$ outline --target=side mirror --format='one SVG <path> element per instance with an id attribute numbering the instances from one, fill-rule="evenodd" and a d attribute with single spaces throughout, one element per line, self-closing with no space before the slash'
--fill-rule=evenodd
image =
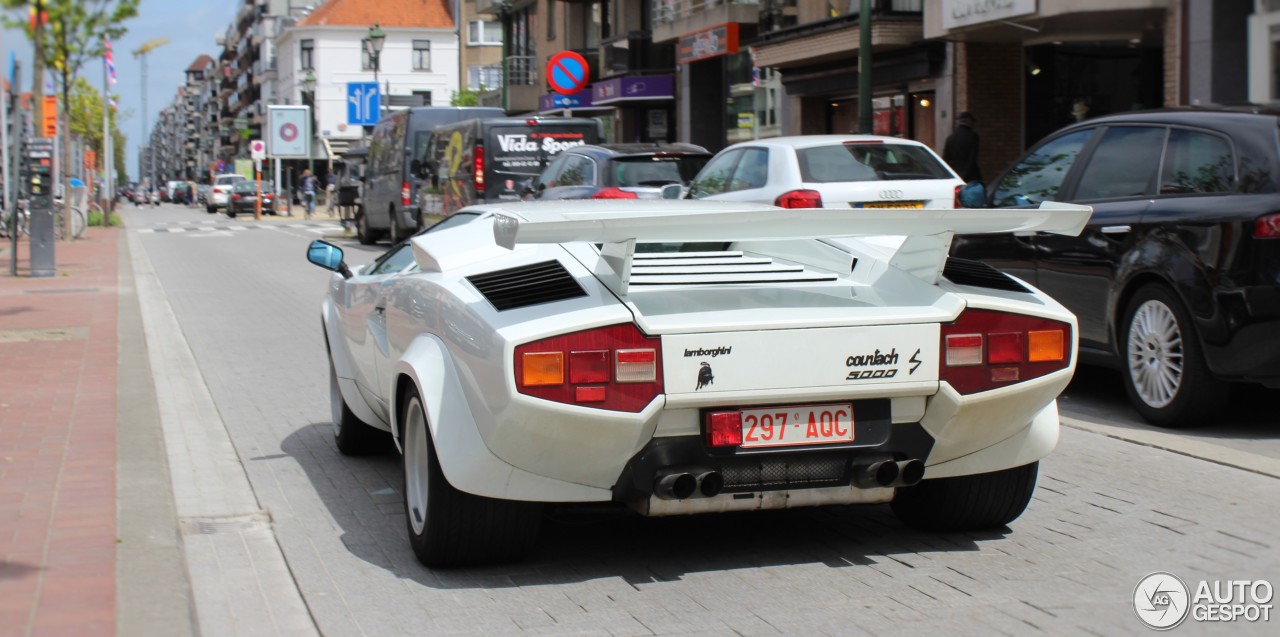
<path id="1" fill-rule="evenodd" d="M 662 187 L 661 192 L 661 199 L 681 199 L 684 193 L 684 187 L 678 183 L 671 183 Z"/>
<path id="2" fill-rule="evenodd" d="M 321 240 L 315 240 L 308 246 L 307 257 L 309 262 L 324 269 L 340 273 L 347 280 L 353 275 L 343 259 L 343 252 L 341 248 Z"/>

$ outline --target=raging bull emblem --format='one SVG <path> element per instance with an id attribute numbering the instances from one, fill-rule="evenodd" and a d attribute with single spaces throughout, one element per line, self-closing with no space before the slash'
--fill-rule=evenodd
<path id="1" fill-rule="evenodd" d="M 701 366 L 698 374 L 697 383 L 695 390 L 699 390 L 706 386 L 713 384 L 714 380 L 713 372 L 708 362 L 701 362 Z"/>

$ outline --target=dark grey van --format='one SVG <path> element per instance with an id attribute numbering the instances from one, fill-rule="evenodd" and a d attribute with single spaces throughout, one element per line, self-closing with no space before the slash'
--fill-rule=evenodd
<path id="1" fill-rule="evenodd" d="M 436 128 L 424 155 L 424 175 L 429 175 L 442 194 L 442 212 L 450 214 L 465 206 L 477 203 L 518 200 L 549 163 L 563 151 L 574 147 L 599 143 L 603 133 L 601 122 L 595 119 L 552 117 L 548 118 L 500 118 L 462 121 Z"/>
<path id="2" fill-rule="evenodd" d="M 504 117 L 503 109 L 488 107 L 432 107 L 414 107 L 392 113 L 379 120 L 370 139 L 361 208 L 356 217 L 357 235 L 361 243 L 370 244 L 387 235 L 394 242 L 416 231 L 420 224 L 421 215 L 417 205 L 417 190 L 422 180 L 413 162 L 423 156 L 432 130 L 439 126 L 463 120 Z"/>

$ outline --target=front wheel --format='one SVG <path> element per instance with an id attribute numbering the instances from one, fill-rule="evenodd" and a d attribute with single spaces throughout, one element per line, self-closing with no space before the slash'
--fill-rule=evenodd
<path id="1" fill-rule="evenodd" d="M 1013 521 L 1023 513 L 1034 491 L 1038 470 L 1038 462 L 1022 466 L 988 473 L 947 478 L 927 479 L 914 486 L 898 489 L 890 506 L 896 516 L 907 526 L 927 531 L 972 531 L 1000 528 Z"/>
<path id="2" fill-rule="evenodd" d="M 427 426 L 422 404 L 417 392 L 411 389 L 402 414 L 403 431 L 404 499 L 410 545 L 419 561 L 428 567 L 438 567 L 511 561 L 525 556 L 535 545 L 541 518 L 541 505 L 537 503 L 509 501 L 482 497 L 460 491 L 449 484 L 443 473 Z"/>
<path id="3" fill-rule="evenodd" d="M 351 411 L 341 393 L 335 367 L 330 360 L 331 417 L 333 422 L 335 444 L 341 454 L 349 456 L 367 455 L 385 449 L 388 441 L 386 434 L 363 422 Z"/>
<path id="4" fill-rule="evenodd" d="M 1213 376 L 1204 361 L 1203 352 L 1189 315 L 1171 290 L 1163 286 L 1151 284 L 1139 289 L 1130 301 L 1126 312 L 1120 337 L 1125 357 L 1124 384 L 1131 401 L 1142 416 L 1151 423 L 1161 427 L 1178 428 L 1202 424 L 1212 419 L 1214 411 L 1225 402 L 1230 387 L 1227 383 Z"/>

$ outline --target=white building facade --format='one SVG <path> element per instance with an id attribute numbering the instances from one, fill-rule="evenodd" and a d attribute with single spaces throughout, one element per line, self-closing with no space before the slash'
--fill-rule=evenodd
<path id="1" fill-rule="evenodd" d="M 325 147 L 325 141 L 335 154 L 360 143 L 364 130 L 348 122 L 348 84 L 374 82 L 374 63 L 364 52 L 363 42 L 369 32 L 369 26 L 309 26 L 302 23 L 284 28 L 275 43 L 278 65 L 277 104 L 314 104 L 316 146 Z M 417 105 L 448 105 L 459 86 L 459 50 L 457 34 L 452 28 L 407 28 L 381 27 L 386 36 L 378 62 L 377 79 L 382 91 L 382 112 Z M 304 82 L 309 71 L 315 77 L 314 102 L 304 92 Z"/>

